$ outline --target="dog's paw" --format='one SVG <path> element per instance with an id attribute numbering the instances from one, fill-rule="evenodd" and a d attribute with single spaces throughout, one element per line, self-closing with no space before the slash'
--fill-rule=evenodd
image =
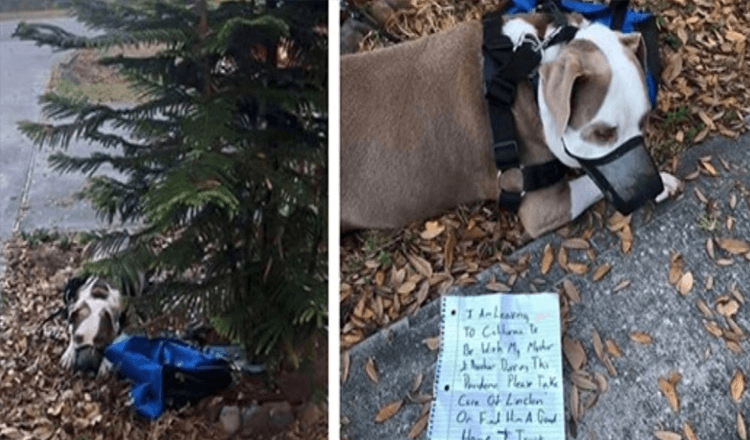
<path id="1" fill-rule="evenodd" d="M 61 366 L 66 369 L 72 369 L 74 364 L 75 358 L 75 351 L 72 345 L 69 345 L 63 354 L 60 360 Z"/>
<path id="2" fill-rule="evenodd" d="M 113 368 L 113 365 L 108 359 L 104 358 L 101 363 L 99 369 L 97 373 L 97 377 L 101 377 L 110 374 Z"/>
<path id="3" fill-rule="evenodd" d="M 663 183 L 664 189 L 655 199 L 656 202 L 659 203 L 665 200 L 669 197 L 673 196 L 680 192 L 682 188 L 682 183 L 679 179 L 672 175 L 668 173 L 664 172 L 660 172 L 660 176 Z"/>

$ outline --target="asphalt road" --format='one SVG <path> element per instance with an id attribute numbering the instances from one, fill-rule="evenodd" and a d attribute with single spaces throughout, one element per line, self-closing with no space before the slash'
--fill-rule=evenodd
<path id="1" fill-rule="evenodd" d="M 41 149 L 36 147 L 17 130 L 17 123 L 23 120 L 42 121 L 41 108 L 37 102 L 47 83 L 53 66 L 65 56 L 68 52 L 54 52 L 49 46 L 39 47 L 32 42 L 22 41 L 11 37 L 19 21 L 0 22 L 0 248 L 14 232 L 42 229 L 62 231 L 104 229 L 112 226 L 97 219 L 94 210 L 85 202 L 75 196 L 84 187 L 87 175 L 79 173 L 59 174 L 49 167 L 47 159 L 51 150 L 46 147 Z M 56 24 L 71 32 L 79 34 L 90 34 L 80 22 L 68 17 L 28 21 Z M 88 143 L 73 141 L 67 151 L 74 155 L 86 155 L 100 147 Z M 0 276 L 4 270 L 4 263 L 0 252 Z M 111 169 L 102 168 L 100 172 L 112 175 Z"/>

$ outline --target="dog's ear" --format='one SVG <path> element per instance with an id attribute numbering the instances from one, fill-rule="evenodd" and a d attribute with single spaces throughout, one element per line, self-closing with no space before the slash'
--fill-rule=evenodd
<path id="1" fill-rule="evenodd" d="M 583 71 L 581 67 L 580 60 L 572 54 L 565 54 L 553 61 L 542 65 L 539 70 L 542 87 L 543 98 L 553 117 L 555 125 L 555 131 L 558 136 L 562 136 L 568 124 L 571 114 L 571 110 L 572 92 L 575 81 L 583 75 Z"/>
<path id="2" fill-rule="evenodd" d="M 66 307 L 76 302 L 78 298 L 78 292 L 80 288 L 84 285 L 87 280 L 87 277 L 80 276 L 74 277 L 68 279 L 63 289 L 63 297 L 64 303 Z"/>
<path id="3" fill-rule="evenodd" d="M 647 62 L 647 56 L 645 40 L 644 40 L 640 32 L 634 32 L 627 34 L 619 34 L 618 37 L 621 44 L 628 50 L 635 54 L 636 58 L 640 64 L 640 68 L 644 70 Z"/>

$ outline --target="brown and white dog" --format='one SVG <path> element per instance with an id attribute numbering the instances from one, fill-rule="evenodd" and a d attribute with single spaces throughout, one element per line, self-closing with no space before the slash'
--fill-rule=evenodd
<path id="1" fill-rule="evenodd" d="M 483 25 L 477 21 L 460 24 L 448 31 L 367 53 L 341 57 L 341 232 L 363 228 L 393 228 L 436 215 L 457 205 L 484 200 L 497 200 L 501 191 L 520 190 L 522 183 L 521 172 L 497 172 L 491 148 L 492 138 L 483 80 Z M 604 157 L 629 139 L 640 136 L 650 107 L 644 73 L 644 45 L 640 34 L 621 34 L 572 14 L 566 18 L 580 29 L 568 44 L 545 47 L 541 44 L 558 30 L 549 14 L 517 14 L 504 19 L 503 32 L 516 44 L 530 37 L 538 40 L 542 58 L 539 68 L 540 81 L 536 92 L 529 81 L 520 82 L 512 110 L 520 145 L 520 162 L 528 166 L 557 159 L 570 168 L 581 168 L 583 160 Z M 571 180 L 563 179 L 549 187 L 524 193 L 517 215 L 532 238 L 570 222 L 604 195 L 588 174 Z M 659 202 L 677 191 L 680 181 L 666 173 L 659 173 L 665 190 L 655 198 Z M 623 179 L 637 181 L 640 170 L 634 169 L 625 171 Z"/>
<path id="2" fill-rule="evenodd" d="M 120 291 L 112 286 L 109 282 L 97 276 L 89 277 L 75 277 L 68 280 L 64 288 L 64 298 L 66 311 L 68 332 L 70 339 L 69 345 L 63 354 L 60 363 L 64 368 L 82 372 L 87 375 L 100 375 L 108 373 L 113 365 L 103 355 L 104 349 L 119 335 L 123 325 L 124 313 L 122 307 Z"/>

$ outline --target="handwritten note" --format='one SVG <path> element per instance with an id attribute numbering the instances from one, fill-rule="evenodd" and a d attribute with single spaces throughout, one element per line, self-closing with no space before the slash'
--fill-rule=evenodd
<path id="1" fill-rule="evenodd" d="M 564 440 L 564 408 L 558 295 L 551 293 L 534 294 L 493 294 L 469 297 L 447 296 L 442 299 L 442 344 L 436 371 L 435 398 L 431 411 L 429 438 L 435 440 Z"/>

